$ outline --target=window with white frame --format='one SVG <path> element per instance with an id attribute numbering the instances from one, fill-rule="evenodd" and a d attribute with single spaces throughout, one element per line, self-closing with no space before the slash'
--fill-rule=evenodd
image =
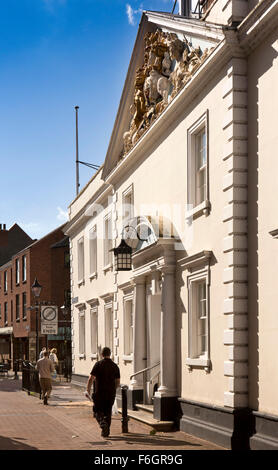
<path id="1" fill-rule="evenodd" d="M 27 311 L 27 307 L 26 292 L 22 293 L 22 318 L 25 319 L 26 319 Z"/>
<path id="2" fill-rule="evenodd" d="M 84 237 L 83 237 L 78 240 L 78 283 L 83 282 L 84 278 Z"/>
<path id="3" fill-rule="evenodd" d="M 4 273 L 4 292 L 6 293 L 8 290 L 8 273 L 6 270 Z"/>
<path id="4" fill-rule="evenodd" d="M 95 225 L 89 232 L 89 247 L 90 267 L 90 276 L 92 276 L 96 275 L 97 271 L 97 226 Z"/>
<path id="5" fill-rule="evenodd" d="M 20 319 L 20 295 L 18 294 L 16 294 L 16 320 L 19 321 Z"/>
<path id="6" fill-rule="evenodd" d="M 133 353 L 133 295 L 129 295 L 129 296 L 124 297 L 124 350 L 124 359 L 130 359 Z"/>
<path id="7" fill-rule="evenodd" d="M 109 307 L 107 304 L 105 307 L 105 346 L 110 348 L 111 352 L 112 354 L 113 352 L 113 340 L 114 336 L 113 319 L 113 313 L 112 304 L 109 304 Z"/>
<path id="8" fill-rule="evenodd" d="M 25 282 L 26 280 L 26 255 L 23 255 L 22 258 L 22 281 Z"/>
<path id="9" fill-rule="evenodd" d="M 85 355 L 85 310 L 81 310 L 79 313 L 79 357 L 84 357 Z"/>
<path id="10" fill-rule="evenodd" d="M 187 184 L 188 190 L 188 202 L 189 210 L 192 209 L 194 213 L 198 213 L 198 208 L 201 212 L 209 208 L 208 176 L 208 111 L 201 116 L 201 117 L 197 122 L 193 124 L 188 131 L 188 162 L 187 166 L 188 178 Z"/>
<path id="11" fill-rule="evenodd" d="M 94 359 L 95 358 L 97 357 L 98 347 L 98 311 L 97 307 L 90 310 L 91 330 L 91 355 Z"/>
<path id="12" fill-rule="evenodd" d="M 209 273 L 207 268 L 203 269 L 203 270 L 188 276 L 188 302 L 189 320 L 188 331 L 189 335 L 188 348 L 188 355 L 187 364 L 192 366 L 197 365 L 208 367 L 210 362 L 209 357 Z"/>
<path id="13" fill-rule="evenodd" d="M 16 284 L 19 284 L 20 280 L 20 274 L 19 259 L 16 259 L 15 263 L 16 271 Z"/>
<path id="14" fill-rule="evenodd" d="M 8 304 L 6 301 L 4 304 L 4 324 L 7 325 L 8 323 Z"/>
<path id="15" fill-rule="evenodd" d="M 133 188 L 133 184 L 132 184 L 123 192 L 122 199 L 122 213 L 123 227 L 128 224 L 128 220 L 133 218 L 134 216 L 134 201 Z"/>
<path id="16" fill-rule="evenodd" d="M 112 217 L 110 212 L 104 219 L 104 241 L 103 239 L 104 247 L 103 245 L 104 251 L 104 267 L 111 266 L 112 264 L 112 251 L 110 251 L 112 248 Z"/>

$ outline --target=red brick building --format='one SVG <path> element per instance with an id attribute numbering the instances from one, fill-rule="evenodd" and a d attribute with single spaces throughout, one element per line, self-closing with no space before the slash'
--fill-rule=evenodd
<path id="1" fill-rule="evenodd" d="M 26 247 L 35 241 L 31 238 L 15 223 L 8 231 L 5 224 L 0 224 L 0 267 L 1 271 L 0 280 L 0 354 L 0 361 L 7 359 L 11 356 L 11 342 L 12 328 L 11 323 L 9 320 L 9 311 L 13 311 L 13 303 L 11 298 L 8 299 L 7 290 L 9 285 L 12 289 L 13 276 L 12 271 L 12 264 L 11 260 L 13 255 Z"/>
<path id="2" fill-rule="evenodd" d="M 31 243 L 15 253 L 0 266 L 0 332 L 7 333 L 9 340 L 9 348 L 0 346 L 0 361 L 1 354 L 7 358 L 7 354 L 12 361 L 16 359 L 28 359 L 32 361 L 36 361 L 36 342 L 38 337 L 39 352 L 43 346 L 56 347 L 58 351 L 59 361 L 70 355 L 70 308 L 61 311 L 60 306 L 70 307 L 70 276 L 68 239 L 64 234 L 61 226 L 42 238 Z M 59 325 L 58 335 L 40 335 L 40 314 L 38 314 L 38 334 L 37 336 L 36 319 L 37 311 L 35 307 L 36 302 L 31 287 L 36 277 L 42 286 L 42 290 L 38 300 L 40 304 L 59 306 Z"/>

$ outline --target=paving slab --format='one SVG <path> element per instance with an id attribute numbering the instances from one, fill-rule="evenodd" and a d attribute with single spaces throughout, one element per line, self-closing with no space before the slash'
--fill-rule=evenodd
<path id="1" fill-rule="evenodd" d="M 150 434 L 150 427 L 130 418 L 129 425 L 129 434 L 121 434 L 121 415 L 113 416 L 112 421 L 110 438 L 101 437 L 98 425 L 92 414 L 92 404 L 84 395 L 84 391 L 63 382 L 53 384 L 53 393 L 46 407 L 38 397 L 21 390 L 21 379 L 15 380 L 10 378 L 0 378 L 0 450 L 101 450 L 105 451 L 134 450 L 226 450 L 214 444 L 194 437 L 180 431 L 172 432 L 158 432 L 154 435 Z"/>

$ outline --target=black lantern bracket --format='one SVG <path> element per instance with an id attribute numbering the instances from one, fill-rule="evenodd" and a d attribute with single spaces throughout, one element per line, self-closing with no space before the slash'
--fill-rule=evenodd
<path id="1" fill-rule="evenodd" d="M 123 228 L 121 236 L 122 238 L 120 243 L 117 247 L 110 250 L 111 251 L 113 251 L 115 259 L 115 265 L 116 271 L 130 271 L 132 268 L 132 247 L 128 245 L 123 237 L 124 230 L 125 231 L 129 232 L 129 230 L 132 229 L 135 231 L 136 237 L 139 241 L 147 241 L 147 237 L 146 239 L 140 237 L 137 230 L 133 227 L 131 226 L 127 226 Z"/>

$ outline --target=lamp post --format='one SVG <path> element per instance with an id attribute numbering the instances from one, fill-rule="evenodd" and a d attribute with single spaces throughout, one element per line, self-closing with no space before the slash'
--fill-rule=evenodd
<path id="1" fill-rule="evenodd" d="M 41 293 L 42 287 L 39 283 L 36 277 L 35 280 L 32 286 L 31 287 L 32 292 L 36 300 L 36 362 L 38 359 L 39 354 L 39 350 L 38 325 L 38 316 L 39 312 L 38 305 L 38 299 Z"/>
<path id="2" fill-rule="evenodd" d="M 71 350 L 70 343 L 67 338 L 67 329 L 69 324 L 69 328 L 71 324 L 71 320 L 66 320 L 67 315 L 70 313 L 70 308 L 69 304 L 66 300 L 64 305 L 59 308 L 62 312 L 64 319 L 62 321 L 64 325 L 64 373 L 68 383 L 69 380 L 70 382 L 71 370 Z"/>

